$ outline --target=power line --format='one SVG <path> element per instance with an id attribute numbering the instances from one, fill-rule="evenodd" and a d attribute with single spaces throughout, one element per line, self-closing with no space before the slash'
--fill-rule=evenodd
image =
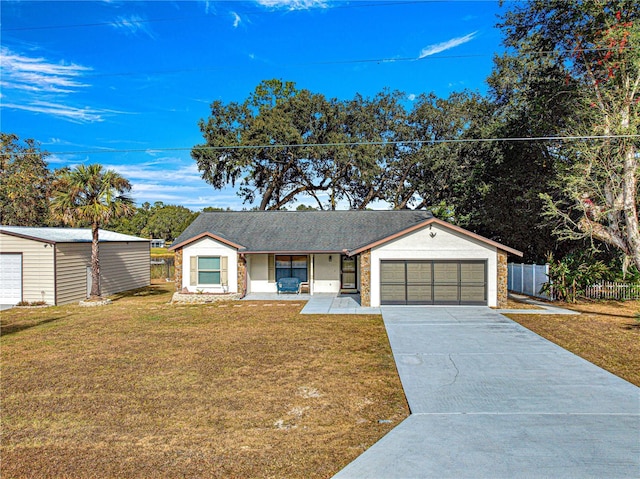
<path id="1" fill-rule="evenodd" d="M 347 9 L 410 5 L 441 3 L 451 3 L 451 0 L 408 0 L 398 1 L 375 2 L 369 3 L 360 2 L 356 3 L 331 4 L 331 9 Z M 117 20 L 106 22 L 80 23 L 76 24 L 35 26 L 25 27 L 5 28 L 1 29 L 6 32 L 15 31 L 50 30 L 59 29 L 112 26 L 117 24 Z M 218 17 L 223 16 L 227 16 L 229 12 L 220 13 L 216 12 L 210 12 L 203 15 L 184 17 L 177 17 L 146 19 L 132 19 L 128 18 L 127 22 L 133 24 L 144 24 L 177 21 L 183 21 L 207 18 L 209 16 Z M 236 13 L 243 15 L 267 15 L 287 12 L 292 10 L 274 9 L 264 9 L 262 10 L 237 10 Z M 233 3 L 235 2 L 222 2 L 216 3 Z M 479 0 L 482 1 L 493 1 L 491 0 Z"/>
<path id="2" fill-rule="evenodd" d="M 60 151 L 46 152 L 55 155 L 69 155 L 119 153 L 139 153 L 189 151 L 196 149 L 210 151 L 261 149 L 297 148 L 324 147 L 357 146 L 415 145 L 428 144 L 464 143 L 511 142 L 524 142 L 547 141 L 551 142 L 600 140 L 634 138 L 640 138 L 640 134 L 631 134 L 627 135 L 599 135 L 565 136 L 516 137 L 488 138 L 453 139 L 423 140 L 405 140 L 387 141 L 353 142 L 313 143 L 303 144 L 275 144 L 253 145 L 209 146 L 148 148 L 142 149 L 104 149 Z"/>

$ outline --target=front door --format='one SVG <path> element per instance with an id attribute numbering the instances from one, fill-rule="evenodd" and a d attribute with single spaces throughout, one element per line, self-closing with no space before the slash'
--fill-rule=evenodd
<path id="1" fill-rule="evenodd" d="M 342 254 L 341 261 L 341 290 L 357 290 L 357 275 L 356 268 L 357 264 L 356 257 L 350 257 Z"/>

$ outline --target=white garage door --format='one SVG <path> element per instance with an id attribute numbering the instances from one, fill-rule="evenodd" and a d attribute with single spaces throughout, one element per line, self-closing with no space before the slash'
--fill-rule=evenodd
<path id="1" fill-rule="evenodd" d="M 14 305 L 22 300 L 22 255 L 18 254 L 0 254 L 0 304 L 7 304 Z"/>
<path id="2" fill-rule="evenodd" d="M 487 270 L 486 261 L 482 260 L 382 260 L 380 272 L 381 304 L 386 305 L 487 305 Z"/>

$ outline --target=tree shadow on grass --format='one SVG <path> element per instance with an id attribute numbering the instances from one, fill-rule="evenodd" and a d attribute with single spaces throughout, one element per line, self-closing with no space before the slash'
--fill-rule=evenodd
<path id="1" fill-rule="evenodd" d="M 113 301 L 118 301 L 122 299 L 128 298 L 139 297 L 153 297 L 158 296 L 167 295 L 171 294 L 171 292 L 156 285 L 152 285 L 147 287 L 135 289 L 114 294 L 109 298 Z"/>
<path id="2" fill-rule="evenodd" d="M 54 322 L 65 318 L 70 315 L 62 315 L 64 316 L 53 317 L 45 319 L 31 321 L 27 320 L 10 324 L 6 324 L 2 321 L 0 321 L 0 337 L 9 335 L 14 334 L 18 332 L 37 327 L 42 325 Z"/>
<path id="3" fill-rule="evenodd" d="M 633 313 L 622 312 L 621 314 L 617 314 L 604 311 L 597 311 L 591 310 L 587 308 L 580 308 L 579 305 L 572 305 L 575 307 L 567 307 L 567 309 L 571 309 L 586 315 L 590 315 L 603 316 L 615 318 L 634 319 Z"/>
<path id="4" fill-rule="evenodd" d="M 633 330 L 640 330 L 640 322 L 635 322 L 637 323 L 628 323 L 623 326 L 623 329 L 632 331 Z"/>

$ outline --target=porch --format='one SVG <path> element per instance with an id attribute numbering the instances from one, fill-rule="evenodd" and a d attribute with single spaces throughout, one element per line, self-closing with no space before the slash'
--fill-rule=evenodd
<path id="1" fill-rule="evenodd" d="M 303 314 L 381 314 L 380 308 L 362 307 L 360 303 L 360 294 L 352 294 L 316 293 L 312 295 L 304 293 L 296 294 L 285 293 L 281 294 L 273 293 L 249 293 L 241 300 L 274 301 L 307 301 L 301 312 Z"/>

